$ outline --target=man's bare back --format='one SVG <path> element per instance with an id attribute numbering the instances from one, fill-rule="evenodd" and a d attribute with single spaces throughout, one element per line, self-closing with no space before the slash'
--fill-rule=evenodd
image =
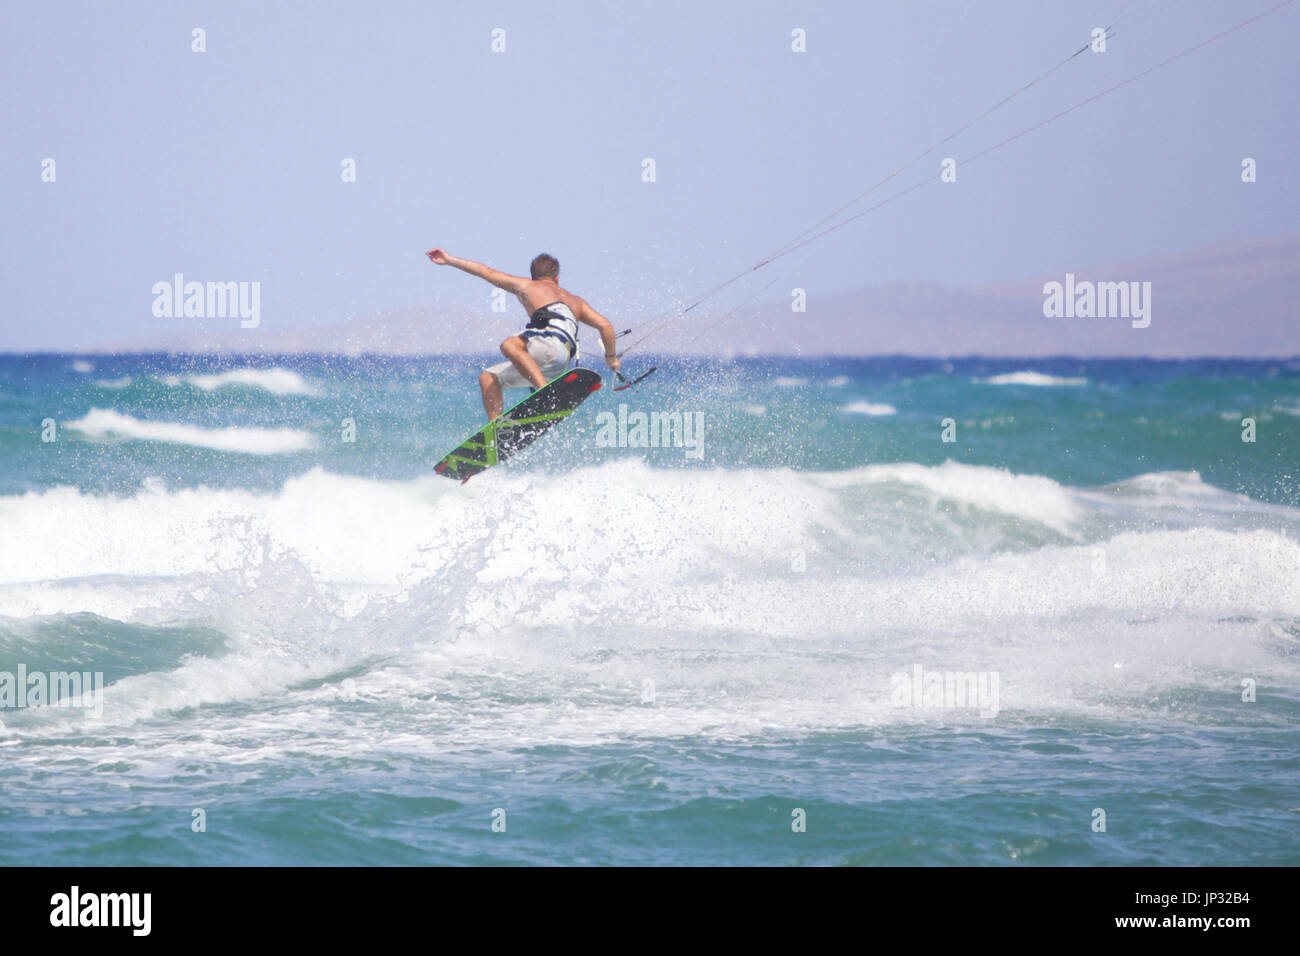
<path id="1" fill-rule="evenodd" d="M 585 310 L 590 308 L 584 300 L 559 286 L 555 280 L 531 280 L 525 280 L 522 287 L 516 294 L 530 318 L 539 309 L 558 301 L 564 303 L 580 321 Z"/>

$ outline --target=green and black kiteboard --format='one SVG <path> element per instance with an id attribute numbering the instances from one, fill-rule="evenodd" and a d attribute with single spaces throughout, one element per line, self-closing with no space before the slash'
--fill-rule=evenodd
<path id="1" fill-rule="evenodd" d="M 465 481 L 482 471 L 506 460 L 566 418 L 592 393 L 601 388 L 602 378 L 596 372 L 583 368 L 575 368 L 562 374 L 518 403 L 472 436 L 438 462 L 434 469 L 440 475 Z"/>

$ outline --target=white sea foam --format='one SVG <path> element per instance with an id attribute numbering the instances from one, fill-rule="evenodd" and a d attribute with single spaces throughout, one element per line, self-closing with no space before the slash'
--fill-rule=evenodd
<path id="1" fill-rule="evenodd" d="M 833 473 L 821 479 L 826 483 L 843 487 L 846 480 L 857 484 L 892 485 L 910 495 L 921 495 L 933 507 L 942 504 L 967 512 L 972 510 L 1006 515 L 1044 526 L 1062 534 L 1072 534 L 1077 531 L 1084 514 L 1072 490 L 1046 477 L 1016 474 L 1006 470 L 968 465 L 948 461 L 938 467 L 907 463 L 876 465 L 850 472 Z"/>
<path id="2" fill-rule="evenodd" d="M 486 534 L 493 543 L 474 572 L 475 579 L 596 580 L 610 559 L 638 579 L 661 579 L 673 568 L 687 576 L 725 573 L 743 562 L 826 541 L 822 528 L 838 528 L 855 549 L 916 530 L 918 551 L 940 544 L 961 554 L 1038 544 L 989 522 L 999 517 L 1055 533 L 1061 545 L 1138 526 L 1140 515 L 1179 508 L 1189 517 L 1177 528 L 1209 527 L 1230 532 L 1254 515 L 1300 527 L 1300 513 L 1283 506 L 1258 503 L 1207 485 L 1195 472 L 1148 474 L 1102 489 L 1074 489 L 1047 478 L 949 461 L 935 467 L 908 463 L 871 465 L 840 472 L 800 473 L 787 470 L 662 472 L 636 462 L 617 462 L 554 477 L 496 473 L 464 487 L 433 476 L 413 481 L 379 481 L 312 469 L 272 493 L 239 489 L 169 488 L 155 480 L 131 497 L 98 495 L 66 487 L 0 498 L 0 535 L 17 545 L 0 550 L 0 583 L 65 580 L 124 575 L 163 581 L 177 576 L 242 567 L 252 541 L 296 557 L 315 579 L 390 590 L 400 580 L 416 580 L 456 554 L 464 539 Z M 939 539 L 936 517 L 943 515 L 983 537 Z M 845 516 L 879 507 L 879 525 L 846 525 Z M 599 516 L 607 504 L 618 527 L 603 531 Z"/>
<path id="3" fill-rule="evenodd" d="M 83 612 L 144 624 L 196 621 L 228 634 L 230 651 L 126 676 L 106 699 L 105 721 L 118 723 L 232 701 L 275 700 L 250 728 L 245 711 L 203 711 L 186 718 L 209 729 L 195 747 L 254 732 L 263 744 L 228 756 L 243 763 L 279 759 L 286 733 L 301 747 L 340 754 L 337 673 L 352 674 L 347 692 L 401 717 L 391 727 L 351 727 L 358 742 L 410 754 L 547 741 L 583 744 L 687 733 L 724 737 L 954 717 L 896 710 L 890 703 L 890 675 L 922 661 L 928 669 L 999 671 L 1004 711 L 1142 709 L 1169 688 L 1222 685 L 1224 673 L 1263 675 L 1284 683 L 1295 669 L 1272 651 L 1300 611 L 1300 512 L 1222 492 L 1190 472 L 1140 476 L 1107 488 L 1074 489 L 1045 478 L 955 463 L 875 465 L 838 473 L 658 471 L 636 462 L 617 462 L 555 476 L 499 473 L 462 486 L 435 477 L 396 483 L 310 471 L 273 492 L 165 488 L 160 482 L 126 498 L 58 488 L 0 500 L 0 565 L 0 614 L 11 618 Z M 184 757 L 165 721 L 154 754 Z M 657 706 L 639 702 L 647 679 L 656 687 Z M 45 732 L 18 720 L 11 732 Z"/>
<path id="4" fill-rule="evenodd" d="M 1085 377 L 1059 377 L 1027 370 L 998 375 L 979 380 L 982 384 L 999 385 L 1056 386 L 1081 386 L 1089 384 Z"/>
<path id="5" fill-rule="evenodd" d="M 786 377 L 782 376 L 774 379 L 773 384 L 779 387 L 790 388 L 806 386 L 809 379 L 801 377 Z"/>
<path id="6" fill-rule="evenodd" d="M 182 376 L 166 376 L 161 380 L 166 384 L 174 386 L 186 384 L 208 391 L 229 387 L 241 387 L 261 389 L 276 395 L 301 395 L 312 396 L 320 393 L 298 373 L 292 370 L 277 367 L 268 369 L 244 368 L 234 369 L 212 374 L 194 374 Z"/>
<path id="7" fill-rule="evenodd" d="M 94 438 L 152 441 L 191 445 L 224 451 L 263 455 L 290 453 L 309 449 L 315 445 L 315 438 L 309 432 L 285 428 L 269 429 L 246 427 L 207 428 L 189 424 L 140 420 L 111 409 L 93 408 L 87 415 L 65 426 Z"/>
<path id="8" fill-rule="evenodd" d="M 874 416 L 886 416 L 896 414 L 896 408 L 888 404 L 872 403 L 861 401 L 856 401 L 842 407 L 841 412 Z"/>
<path id="9" fill-rule="evenodd" d="M 1127 493 L 1134 493 L 1184 505 L 1194 503 L 1199 508 L 1205 506 L 1207 498 L 1229 499 L 1235 502 L 1249 502 L 1246 496 L 1227 492 L 1206 483 L 1197 471 L 1178 472 L 1171 471 L 1145 474 L 1132 477 L 1116 484 L 1112 488 Z"/>
<path id="10" fill-rule="evenodd" d="M 71 365 L 72 369 L 76 372 L 86 374 L 92 372 L 94 369 L 94 365 L 88 361 L 82 360 L 74 360 Z"/>

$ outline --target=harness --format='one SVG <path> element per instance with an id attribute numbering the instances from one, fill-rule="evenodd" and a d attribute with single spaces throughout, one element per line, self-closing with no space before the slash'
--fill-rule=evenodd
<path id="1" fill-rule="evenodd" d="M 578 331 L 578 322 L 569 307 L 559 300 L 540 308 L 534 312 L 530 318 L 528 329 L 522 332 L 521 337 L 526 341 L 533 336 L 547 336 L 559 338 L 566 344 L 571 360 L 578 358 L 579 352 L 577 339 Z"/>

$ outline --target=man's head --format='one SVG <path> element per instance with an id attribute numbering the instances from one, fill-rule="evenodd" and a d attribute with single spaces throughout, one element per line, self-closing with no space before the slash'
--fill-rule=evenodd
<path id="1" fill-rule="evenodd" d="M 559 261 L 550 254 L 541 253 L 532 260 L 530 268 L 532 280 L 547 279 L 558 280 L 559 268 Z"/>

